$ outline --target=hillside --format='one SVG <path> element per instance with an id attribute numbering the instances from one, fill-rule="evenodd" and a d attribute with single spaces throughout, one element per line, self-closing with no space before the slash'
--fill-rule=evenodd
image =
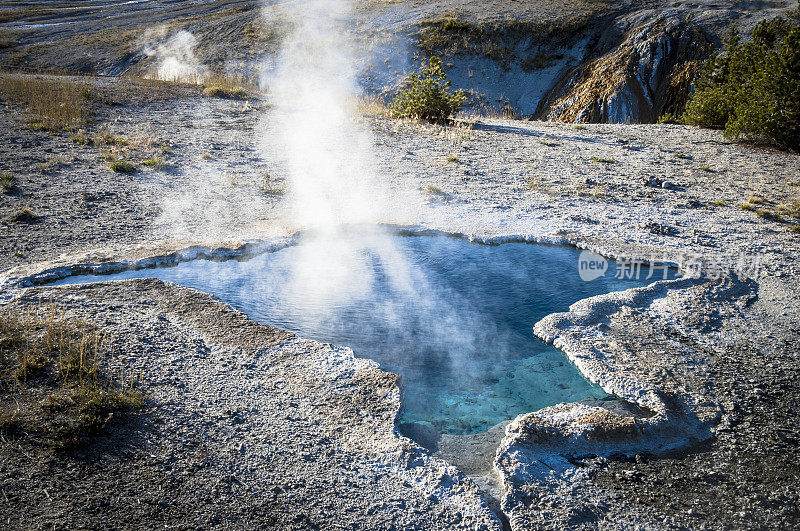
<path id="1" fill-rule="evenodd" d="M 793 1 L 719 3 L 708 0 L 688 4 L 679 1 L 619 2 L 600 0 L 546 0 L 539 2 L 480 2 L 368 1 L 355 3 L 352 26 L 363 48 L 355 55 L 361 59 L 362 85 L 367 92 L 378 94 L 390 91 L 429 54 L 441 55 L 455 87 L 468 90 L 470 107 L 478 112 L 574 122 L 654 122 L 661 114 L 679 112 L 685 104 L 691 81 L 701 64 L 732 24 L 747 33 L 760 20 L 777 16 L 795 6 Z M 268 69 L 289 24 L 280 15 L 279 3 L 265 8 L 251 0 L 184 2 L 175 1 L 110 4 L 103 2 L 66 2 L 56 0 L 16 4 L 0 12 L 0 66 L 6 69 L 108 75 L 154 75 L 155 64 L 168 56 L 214 71 L 245 75 L 255 79 Z M 190 37 L 175 39 L 181 29 L 190 33 Z"/>

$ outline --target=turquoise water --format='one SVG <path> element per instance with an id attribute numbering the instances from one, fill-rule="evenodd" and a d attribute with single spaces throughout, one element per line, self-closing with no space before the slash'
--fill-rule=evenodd
<path id="1" fill-rule="evenodd" d="M 295 332 L 301 337 L 351 347 L 357 356 L 369 358 L 401 376 L 404 406 L 401 421 L 429 423 L 441 432 L 466 433 L 481 431 L 519 414 L 562 402 L 605 396 L 601 389 L 587 382 L 562 353 L 532 336 L 532 325 L 547 314 L 567 310 L 571 303 L 590 296 L 647 284 L 655 280 L 615 280 L 613 262 L 605 276 L 587 283 L 578 274 L 578 250 L 566 247 L 518 243 L 483 245 L 443 236 L 389 236 L 385 238 L 326 242 L 307 237 L 294 246 L 244 260 L 213 261 L 195 260 L 172 267 L 141 270 L 101 276 L 79 276 L 63 279 L 60 284 L 153 277 L 208 292 L 260 322 Z"/>

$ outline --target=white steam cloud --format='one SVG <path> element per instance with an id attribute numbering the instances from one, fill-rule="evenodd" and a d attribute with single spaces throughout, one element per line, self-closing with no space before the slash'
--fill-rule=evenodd
<path id="1" fill-rule="evenodd" d="M 209 74 L 208 68 L 199 61 L 194 52 L 197 42 L 196 37 L 186 30 L 181 30 L 167 37 L 167 32 L 165 28 L 161 28 L 147 32 L 144 37 L 144 53 L 155 60 L 155 64 L 148 73 L 148 77 L 165 81 L 201 83 L 206 80 Z"/>
<path id="2" fill-rule="evenodd" d="M 257 288 L 279 293 L 282 301 L 301 301 L 303 311 L 296 315 L 298 329 L 318 330 L 322 321 L 341 318 L 340 308 L 369 299 L 367 295 L 385 278 L 391 292 L 378 311 L 392 327 L 392 335 L 410 345 L 421 340 L 407 337 L 408 322 L 422 323 L 428 332 L 424 344 L 454 353 L 449 362 L 458 366 L 460 377 L 474 378 L 462 355 L 486 345 L 492 329 L 476 320 L 465 327 L 453 295 L 436 290 L 428 280 L 424 270 L 408 262 L 390 232 L 375 228 L 376 224 L 404 218 L 403 208 L 410 207 L 405 197 L 390 194 L 376 168 L 374 142 L 370 132 L 358 122 L 355 105 L 359 93 L 357 65 L 365 65 L 366 50 L 361 55 L 352 36 L 351 3 L 344 0 L 308 0 L 279 6 L 283 18 L 291 20 L 295 31 L 287 37 L 271 71 L 262 77 L 275 105 L 265 122 L 262 153 L 287 176 L 291 197 L 291 221 L 294 226 L 310 230 L 291 263 L 291 278 L 273 278 L 269 285 Z M 414 352 L 400 348 L 397 355 L 414 356 Z"/>
<path id="3" fill-rule="evenodd" d="M 291 179 L 294 204 L 294 221 L 301 226 L 322 229 L 344 224 L 376 222 L 385 214 L 386 191 L 379 185 L 373 161 L 373 143 L 370 134 L 355 124 L 353 109 L 358 91 L 354 42 L 349 32 L 350 4 L 342 0 L 309 0 L 284 7 L 283 17 L 292 21 L 294 30 L 287 38 L 277 59 L 275 70 L 264 77 L 276 108 L 270 117 L 265 147 L 272 159 L 278 159 Z"/>

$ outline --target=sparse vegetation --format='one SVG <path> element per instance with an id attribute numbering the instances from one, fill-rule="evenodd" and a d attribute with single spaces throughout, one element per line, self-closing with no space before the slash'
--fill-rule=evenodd
<path id="1" fill-rule="evenodd" d="M 94 135 L 93 139 L 93 143 L 97 146 L 103 145 L 108 146 L 113 146 L 120 147 L 129 145 L 129 140 L 125 138 L 120 136 L 116 136 L 106 130 L 103 130 Z"/>
<path id="2" fill-rule="evenodd" d="M 579 124 L 578 125 L 574 125 L 573 128 L 575 130 L 584 131 L 582 130 L 586 130 L 589 128 L 585 125 Z"/>
<path id="3" fill-rule="evenodd" d="M 4 306 L 0 312 L 0 382 L 4 383 L 11 379 L 17 384 L 13 386 L 0 385 L 0 393 L 6 395 L 11 392 L 14 398 L 14 410 L 10 414 L 1 406 L 9 400 L 0 400 L 0 432 L 7 437 L 27 437 L 43 446 L 59 449 L 70 449 L 81 445 L 100 433 L 117 412 L 143 406 L 144 396 L 136 389 L 139 378 L 121 376 L 119 385 L 114 385 L 99 369 L 100 358 L 111 348 L 109 336 L 90 324 L 67 316 L 65 312 L 54 304 L 40 304 L 25 306 Z M 49 397 L 43 402 L 38 398 L 42 393 Z"/>
<path id="4" fill-rule="evenodd" d="M 210 77 L 204 84 L 203 94 L 207 96 L 229 99 L 237 99 L 242 100 L 248 98 L 249 93 L 245 86 L 245 80 L 239 77 L 227 75 L 216 75 Z"/>
<path id="5" fill-rule="evenodd" d="M 24 207 L 10 217 L 10 221 L 20 223 L 33 223 L 37 222 L 41 217 L 33 211 L 30 207 Z"/>
<path id="6" fill-rule="evenodd" d="M 386 98 L 382 95 L 368 94 L 360 94 L 357 99 L 357 106 L 361 114 L 377 116 L 391 116 L 391 110 Z"/>
<path id="7" fill-rule="evenodd" d="M 457 155 L 451 154 L 446 158 L 446 162 L 449 163 L 460 163 L 461 161 Z"/>
<path id="8" fill-rule="evenodd" d="M 714 170 L 708 165 L 704 165 L 700 167 L 700 170 L 710 173 L 714 173 Z"/>
<path id="9" fill-rule="evenodd" d="M 273 180 L 268 172 L 264 172 L 262 178 L 262 182 L 260 187 L 260 191 L 267 195 L 282 195 L 285 191 L 284 187 L 275 186 Z"/>
<path id="10" fill-rule="evenodd" d="M 39 163 L 37 165 L 37 169 L 42 173 L 49 173 L 55 170 L 55 169 L 68 163 L 68 159 L 63 156 L 53 156 L 48 158 L 45 162 Z"/>
<path id="11" fill-rule="evenodd" d="M 658 118 L 657 123 L 660 124 L 678 124 L 682 123 L 679 117 L 671 113 L 667 113 Z"/>
<path id="12" fill-rule="evenodd" d="M 536 173 L 529 177 L 526 181 L 529 189 L 532 191 L 547 194 L 545 195 L 552 196 L 557 194 L 553 191 L 552 192 L 550 185 L 546 183 L 544 178 L 537 173 Z"/>
<path id="13" fill-rule="evenodd" d="M 616 162 L 617 161 L 613 158 L 609 158 L 593 156 L 591 159 L 591 161 L 599 163 L 608 164 L 612 164 Z"/>
<path id="14" fill-rule="evenodd" d="M 155 156 L 149 158 L 142 162 L 143 165 L 152 169 L 161 170 L 166 169 L 168 166 L 164 158 Z"/>
<path id="15" fill-rule="evenodd" d="M 764 197 L 754 194 L 746 202 L 738 206 L 741 210 L 753 212 L 760 218 L 781 223 L 786 223 L 785 217 L 792 218 L 800 218 L 800 202 L 796 202 L 790 205 L 783 204 L 779 205 L 772 210 L 767 207 L 768 202 Z"/>
<path id="16" fill-rule="evenodd" d="M 778 214 L 796 218 L 800 218 L 800 202 L 795 202 L 790 205 L 785 205 L 781 204 L 775 209 Z"/>
<path id="17" fill-rule="evenodd" d="M 531 21 L 508 21 L 472 22 L 455 14 L 440 18 L 423 21 L 418 38 L 418 47 L 429 56 L 451 57 L 458 55 L 473 55 L 493 59 L 507 69 L 516 61 L 526 72 L 549 66 L 560 56 L 546 53 L 541 47 L 566 48 L 580 38 L 580 34 L 590 21 L 592 14 L 583 13 L 570 19 Z M 597 7 L 602 9 L 604 2 L 598 2 Z M 519 49 L 519 43 L 525 43 L 524 49 Z"/>
<path id="18" fill-rule="evenodd" d="M 18 45 L 17 37 L 19 32 L 12 30 L 0 30 L 0 50 L 12 48 Z"/>
<path id="19" fill-rule="evenodd" d="M 0 23 L 3 23 L 22 20 L 32 16 L 36 16 L 40 17 L 55 14 L 59 12 L 54 9 L 49 9 L 38 6 L 29 6 L 25 7 L 12 7 L 8 9 L 4 9 L 0 14 Z"/>
<path id="20" fill-rule="evenodd" d="M 87 84 L 68 80 L 54 79 L 48 79 L 32 76 L 0 76 L 0 94 L 3 99 L 22 105 L 32 114 L 31 128 L 36 129 L 54 131 L 77 128 L 85 124 L 89 117 L 89 108 L 87 100 L 90 93 Z"/>
<path id="21" fill-rule="evenodd" d="M 213 157 L 210 151 L 206 150 L 201 154 L 200 158 L 204 160 L 209 160 L 213 158 Z"/>
<path id="22" fill-rule="evenodd" d="M 424 192 L 427 194 L 432 195 L 445 195 L 444 191 L 439 187 L 435 185 L 429 184 L 424 188 Z"/>
<path id="23" fill-rule="evenodd" d="M 0 188 L 2 188 L 3 193 L 7 194 L 14 190 L 16 183 L 16 178 L 13 174 L 6 172 L 0 172 Z"/>
<path id="24" fill-rule="evenodd" d="M 131 174 L 135 172 L 137 168 L 136 164 L 132 162 L 124 160 L 114 160 L 109 164 L 109 168 L 113 171 L 118 173 Z"/>
<path id="25" fill-rule="evenodd" d="M 718 200 L 713 204 L 716 206 L 723 207 L 727 205 L 725 201 L 723 200 Z"/>
<path id="26" fill-rule="evenodd" d="M 77 145 L 82 146 L 87 146 L 92 143 L 92 139 L 87 135 L 85 131 L 81 129 L 74 133 L 70 135 L 70 141 Z"/>
<path id="27" fill-rule="evenodd" d="M 759 217 L 780 222 L 783 221 L 780 215 L 778 215 L 768 209 L 758 209 L 755 214 Z"/>
<path id="28" fill-rule="evenodd" d="M 734 28 L 725 41 L 725 52 L 713 56 L 708 60 L 694 84 L 695 89 L 682 118 L 685 123 L 706 127 L 723 129 L 726 136 L 730 138 L 764 143 L 800 151 L 800 9 L 788 17 L 761 22 L 753 31 L 751 41 L 743 43 Z"/>
<path id="29" fill-rule="evenodd" d="M 558 146 L 558 143 L 545 139 L 541 140 L 540 141 L 541 144 L 549 147 L 553 147 Z"/>
<path id="30" fill-rule="evenodd" d="M 447 80 L 443 70 L 441 60 L 437 57 L 431 57 L 421 74 L 411 73 L 405 84 L 405 88 L 396 95 L 391 105 L 391 110 L 394 117 L 418 119 L 433 122 L 444 122 L 460 111 L 465 101 L 465 96 L 462 90 L 451 93 L 450 88 L 451 82 Z"/>

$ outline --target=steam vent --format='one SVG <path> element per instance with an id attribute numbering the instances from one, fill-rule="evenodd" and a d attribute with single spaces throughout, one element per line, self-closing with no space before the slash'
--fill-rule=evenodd
<path id="1" fill-rule="evenodd" d="M 759 2 L 590 1 L 444 2 L 326 0 L 20 1 L 0 4 L 0 529 L 462 529 L 469 530 L 800 529 L 800 408 L 800 5 L 794 0 Z"/>

